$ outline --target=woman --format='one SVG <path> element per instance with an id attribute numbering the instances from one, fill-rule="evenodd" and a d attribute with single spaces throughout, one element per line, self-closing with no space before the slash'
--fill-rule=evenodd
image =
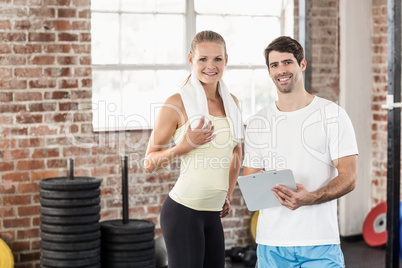
<path id="1" fill-rule="evenodd" d="M 179 156 L 181 160 L 180 175 L 175 185 L 169 194 L 162 207 L 160 223 L 167 249 L 169 268 L 195 268 L 199 267 L 220 268 L 225 267 L 225 249 L 223 229 L 220 218 L 228 215 L 230 211 L 230 203 L 240 168 L 241 156 L 241 143 L 243 132 L 240 112 L 238 106 L 238 100 L 230 94 L 221 78 L 228 59 L 225 42 L 220 35 L 212 31 L 204 31 L 197 34 L 193 39 L 188 59 L 193 70 L 180 92 L 168 98 L 160 111 L 153 131 L 151 135 L 144 163 L 147 172 L 152 172 L 167 166 Z M 176 145 L 167 149 L 166 147 L 172 136 Z"/>

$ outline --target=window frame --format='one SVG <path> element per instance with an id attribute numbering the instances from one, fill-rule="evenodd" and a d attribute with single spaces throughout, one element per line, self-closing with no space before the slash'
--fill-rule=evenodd
<path id="1" fill-rule="evenodd" d="M 174 70 L 187 70 L 191 72 L 187 59 L 191 42 L 196 33 L 197 24 L 196 23 L 198 15 L 212 15 L 224 17 L 227 16 L 265 17 L 274 17 L 279 19 L 280 31 L 281 35 L 284 34 L 286 23 L 284 14 L 285 10 L 284 3 L 290 0 L 282 0 L 282 8 L 280 16 L 268 15 L 253 15 L 231 14 L 217 14 L 196 12 L 195 7 L 195 0 L 185 0 L 185 12 L 144 12 L 122 11 L 120 7 L 118 11 L 108 11 L 91 9 L 91 13 L 110 13 L 119 15 L 119 38 L 118 51 L 119 63 L 117 64 L 92 64 L 92 71 L 118 71 L 120 81 L 122 81 L 124 71 L 134 71 L 138 70 L 145 71 Z M 121 44 L 122 36 L 121 32 L 122 28 L 121 26 L 122 14 L 132 14 L 173 15 L 183 15 L 185 23 L 184 47 L 188 49 L 183 50 L 184 63 L 180 64 L 125 64 L 121 63 L 122 57 Z M 228 71 L 233 70 L 247 69 L 252 71 L 256 70 L 267 69 L 266 65 L 262 64 L 236 64 L 230 63 L 226 68 Z M 119 131 L 123 126 L 118 125 L 117 129 L 108 127 L 96 126 L 93 119 L 93 128 L 95 132 L 110 131 L 116 130 Z M 156 118 L 149 118 L 151 123 L 147 126 L 144 126 L 140 128 L 124 128 L 123 130 L 141 129 L 142 130 L 152 129 L 154 125 Z M 254 101 L 252 102 L 251 107 L 252 111 L 255 112 L 255 82 L 252 78 L 251 92 Z M 123 84 L 120 82 L 120 92 L 123 92 Z"/>

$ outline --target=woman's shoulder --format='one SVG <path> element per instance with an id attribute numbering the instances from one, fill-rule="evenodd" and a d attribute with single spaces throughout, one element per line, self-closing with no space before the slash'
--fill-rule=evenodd
<path id="1" fill-rule="evenodd" d="M 176 93 L 167 98 L 166 102 L 165 100 L 164 108 L 168 108 L 169 111 L 173 113 L 172 116 L 177 116 L 178 120 L 178 126 L 180 126 L 186 122 L 187 121 L 187 117 L 180 93 Z"/>
<path id="2" fill-rule="evenodd" d="M 165 104 L 174 105 L 178 107 L 181 106 L 183 106 L 183 103 L 181 98 L 180 93 L 176 93 L 172 95 L 166 99 Z"/>

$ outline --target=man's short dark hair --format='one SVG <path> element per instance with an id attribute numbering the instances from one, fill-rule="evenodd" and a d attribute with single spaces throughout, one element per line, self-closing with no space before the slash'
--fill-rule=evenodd
<path id="1" fill-rule="evenodd" d="M 303 49 L 299 42 L 292 38 L 287 36 L 280 36 L 274 40 L 268 45 L 264 51 L 264 55 L 266 60 L 266 64 L 269 69 L 269 53 L 272 51 L 277 51 L 282 53 L 286 52 L 288 53 L 292 53 L 296 59 L 300 67 L 300 64 L 304 57 L 304 54 Z"/>

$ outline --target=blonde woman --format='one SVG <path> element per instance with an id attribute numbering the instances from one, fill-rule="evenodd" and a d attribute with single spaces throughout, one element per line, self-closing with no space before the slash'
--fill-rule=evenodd
<path id="1" fill-rule="evenodd" d="M 241 146 L 241 141 L 243 137 L 243 126 L 236 96 L 231 95 L 221 78 L 228 61 L 225 42 L 221 35 L 212 31 L 204 31 L 198 33 L 193 39 L 188 59 L 193 71 L 180 92 L 167 99 L 159 114 L 153 131 L 151 135 L 144 162 L 147 172 L 153 172 L 166 166 L 180 156 L 181 162 L 180 175 L 162 207 L 160 222 L 167 249 L 169 268 L 195 268 L 199 267 L 220 268 L 225 267 L 225 249 L 223 229 L 220 218 L 229 215 L 232 195 L 239 172 L 242 155 Z M 176 145 L 167 149 L 166 145 L 173 136 Z"/>

